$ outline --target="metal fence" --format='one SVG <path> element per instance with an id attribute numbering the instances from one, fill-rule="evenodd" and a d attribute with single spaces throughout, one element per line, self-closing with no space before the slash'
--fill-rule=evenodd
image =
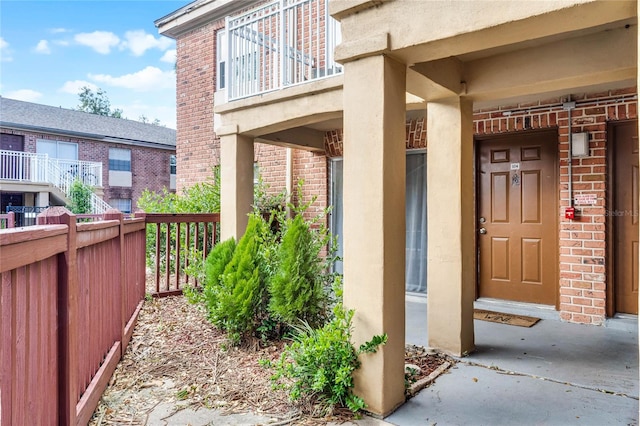
<path id="1" fill-rule="evenodd" d="M 278 0 L 247 12 L 241 15 L 226 18 L 227 42 L 226 74 L 228 99 L 232 100 L 256 95 L 285 87 L 342 73 L 342 67 L 334 61 L 334 48 L 341 41 L 340 24 L 328 14 L 328 0 Z"/>
<path id="2" fill-rule="evenodd" d="M 14 223 L 16 227 L 28 226 L 32 226 L 36 224 L 36 219 L 37 215 L 47 209 L 49 207 L 21 206 L 6 206 L 6 213 L 14 213 Z"/>

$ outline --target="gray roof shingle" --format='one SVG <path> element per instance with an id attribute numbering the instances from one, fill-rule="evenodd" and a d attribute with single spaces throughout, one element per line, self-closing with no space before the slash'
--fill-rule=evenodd
<path id="1" fill-rule="evenodd" d="M 102 116 L 85 112 L 4 98 L 0 96 L 0 126 L 47 132 L 53 132 L 63 134 L 72 134 L 97 139 L 111 139 L 114 143 L 120 140 L 124 143 L 149 145 L 154 144 L 176 147 L 176 130 L 161 126 L 143 123 L 131 120 Z"/>

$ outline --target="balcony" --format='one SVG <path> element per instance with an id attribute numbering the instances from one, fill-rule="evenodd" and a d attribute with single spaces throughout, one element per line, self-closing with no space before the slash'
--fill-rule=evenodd
<path id="1" fill-rule="evenodd" d="M 226 89 L 227 100 L 231 101 L 263 94 L 287 87 L 321 79 L 342 73 L 342 67 L 334 61 L 334 48 L 341 40 L 340 24 L 328 14 L 328 0 L 277 0 L 237 16 L 227 16 L 226 21 L 226 34 L 220 45 L 219 68 L 219 87 Z"/>
<path id="2" fill-rule="evenodd" d="M 46 154 L 14 151 L 0 150 L 0 181 L 23 184 L 40 184 L 51 185 L 59 190 L 64 198 L 69 196 L 71 185 L 76 179 L 91 187 L 102 187 L 102 163 L 51 158 Z M 91 204 L 93 213 L 103 213 L 111 207 L 97 195 L 92 194 Z"/>

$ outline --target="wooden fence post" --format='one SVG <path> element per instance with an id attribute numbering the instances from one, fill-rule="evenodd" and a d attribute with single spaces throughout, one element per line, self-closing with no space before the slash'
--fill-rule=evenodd
<path id="1" fill-rule="evenodd" d="M 76 425 L 77 419 L 76 406 L 79 398 L 78 391 L 78 303 L 79 292 L 77 262 L 76 217 L 64 207 L 50 207 L 37 216 L 37 225 L 52 224 L 64 224 L 68 226 L 68 250 L 58 256 L 58 311 L 59 315 L 58 334 L 58 345 L 60 353 L 57 360 L 58 361 L 60 418 L 59 424 L 72 426 Z"/>
<path id="2" fill-rule="evenodd" d="M 118 220 L 120 224 L 119 225 L 119 262 L 120 268 L 118 281 L 120 285 L 118 286 L 120 293 L 120 310 L 121 314 L 120 329 L 120 340 L 122 343 L 120 346 L 121 349 L 120 358 L 122 358 L 126 350 L 124 343 L 125 339 L 125 330 L 128 320 L 126 303 L 127 291 L 125 287 L 129 284 L 125 282 L 125 256 L 124 233 L 124 222 L 123 215 L 118 209 L 108 209 L 104 214 L 104 220 Z"/>

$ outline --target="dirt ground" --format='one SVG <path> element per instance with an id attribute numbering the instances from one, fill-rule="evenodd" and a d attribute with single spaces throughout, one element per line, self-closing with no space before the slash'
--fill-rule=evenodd
<path id="1" fill-rule="evenodd" d="M 277 342 L 265 347 L 255 344 L 237 348 L 228 345 L 225 334 L 208 323 L 202 307 L 189 304 L 183 296 L 145 300 L 130 343 L 111 380 L 89 424 L 94 425 L 150 425 L 149 416 L 159 404 L 172 405 L 172 413 L 186 409 L 206 408 L 219 410 L 222 414 L 245 413 L 268 416 L 273 424 L 325 424 L 330 421 L 341 422 L 352 418 L 351 413 L 345 410 L 336 412 L 329 416 L 320 417 L 316 407 L 291 403 L 284 391 L 272 389 L 270 378 L 273 372 L 259 365 L 260 359 L 277 360 L 286 342 Z M 424 348 L 409 346 L 406 353 L 406 363 L 419 367 L 420 371 L 409 379 L 411 383 L 424 379 L 450 359 L 437 354 L 429 354 Z"/>

